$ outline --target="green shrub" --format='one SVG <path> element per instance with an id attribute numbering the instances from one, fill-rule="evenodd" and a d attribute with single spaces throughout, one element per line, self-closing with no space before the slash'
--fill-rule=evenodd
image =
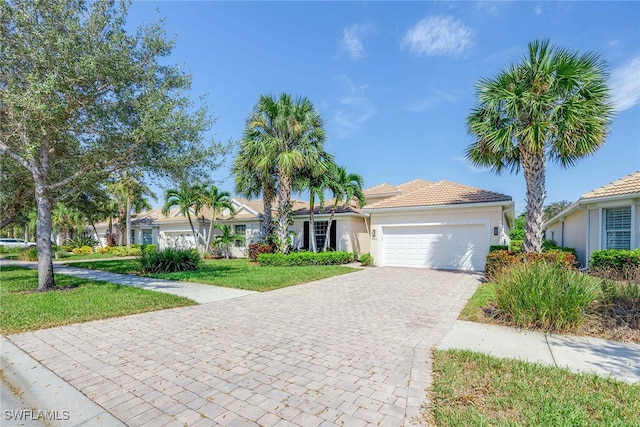
<path id="1" fill-rule="evenodd" d="M 528 264 L 522 264 L 506 270 L 499 274 L 494 282 L 496 291 L 496 300 L 499 315 L 516 326 L 526 328 L 537 328 L 549 331 L 575 331 L 585 319 L 584 312 L 587 306 L 601 296 L 601 280 L 572 270 L 568 270 L 559 264 L 538 261 Z"/>
<path id="2" fill-rule="evenodd" d="M 489 250 L 489 252 L 491 252 L 499 250 L 509 250 L 509 245 L 490 245 Z"/>
<path id="3" fill-rule="evenodd" d="M 88 246 L 84 246 L 80 247 L 77 247 L 72 249 L 72 253 L 77 255 L 80 254 L 84 255 L 93 253 L 92 252 L 92 247 Z"/>
<path id="4" fill-rule="evenodd" d="M 153 244 L 147 244 L 141 246 L 141 249 L 143 253 L 153 252 L 157 252 L 157 245 Z"/>
<path id="5" fill-rule="evenodd" d="M 37 247 L 29 247 L 31 248 L 24 249 L 20 251 L 19 260 L 24 261 L 37 261 L 38 259 L 38 251 Z"/>
<path id="6" fill-rule="evenodd" d="M 90 236 L 77 236 L 77 237 L 65 243 L 67 251 L 71 251 L 75 248 L 80 248 L 86 246 L 93 248 L 98 246 L 99 242 Z"/>
<path id="7" fill-rule="evenodd" d="M 524 240 L 524 237 L 525 233 L 523 228 L 515 228 L 509 232 L 509 236 L 511 240 Z"/>
<path id="8" fill-rule="evenodd" d="M 605 250 L 593 251 L 590 262 L 590 268 L 612 269 L 621 271 L 626 268 L 640 266 L 640 249 L 627 250 L 615 249 L 609 249 Z"/>
<path id="9" fill-rule="evenodd" d="M 511 239 L 509 246 L 509 250 L 513 252 L 522 252 L 523 248 L 523 240 L 521 240 L 513 239 L 512 241 Z"/>
<path id="10" fill-rule="evenodd" d="M 368 253 L 367 253 L 360 255 L 360 262 L 362 266 L 373 266 L 374 264 L 374 260 L 372 256 Z"/>
<path id="11" fill-rule="evenodd" d="M 113 255 L 117 257 L 132 256 L 138 256 L 142 255 L 142 251 L 140 247 L 136 247 L 132 246 L 130 249 L 125 246 L 115 246 L 110 248 L 109 252 Z"/>
<path id="12" fill-rule="evenodd" d="M 640 284 L 636 283 L 622 283 L 610 280 L 604 280 L 602 286 L 602 292 L 603 296 L 601 300 L 598 304 L 598 310 L 608 319 L 612 319 L 616 326 L 625 326 L 634 329 L 640 329 Z"/>
<path id="13" fill-rule="evenodd" d="M 351 252 L 342 251 L 338 252 L 324 252 L 316 253 L 308 251 L 301 251 L 287 254 L 269 254 L 263 253 L 258 255 L 257 259 L 260 265 L 271 266 L 298 266 L 321 265 L 333 265 L 346 264 L 355 261 L 354 256 Z"/>
<path id="14" fill-rule="evenodd" d="M 275 249 L 275 246 L 270 244 L 261 244 L 253 243 L 248 246 L 248 254 L 249 258 L 253 261 L 257 261 L 259 255 L 264 253 L 269 254 L 274 253 Z"/>
<path id="15" fill-rule="evenodd" d="M 487 255 L 485 267 L 485 281 L 491 281 L 500 273 L 513 267 L 525 264 L 530 264 L 534 262 L 541 261 L 554 264 L 558 264 L 567 269 L 576 269 L 578 264 L 575 255 L 570 252 L 554 249 L 546 252 L 537 253 L 514 252 L 502 250 L 496 250 L 491 252 Z"/>
<path id="16" fill-rule="evenodd" d="M 169 248 L 161 251 L 153 252 L 143 252 L 140 258 L 141 267 L 143 272 L 148 273 L 163 273 L 189 271 L 195 270 L 199 267 L 201 260 L 199 253 L 195 250 L 182 250 Z"/>

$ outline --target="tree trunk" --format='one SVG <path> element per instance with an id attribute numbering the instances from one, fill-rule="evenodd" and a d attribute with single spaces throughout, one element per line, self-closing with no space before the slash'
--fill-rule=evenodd
<path id="1" fill-rule="evenodd" d="M 271 185 L 267 183 L 263 183 L 263 221 L 261 227 L 261 231 L 263 242 L 270 244 L 273 230 L 272 203 L 275 198 L 275 188 Z"/>
<path id="2" fill-rule="evenodd" d="M 198 238 L 190 215 L 188 211 L 187 212 L 187 216 L 192 232 L 194 239 L 195 248 L 198 252 L 199 251 Z"/>
<path id="3" fill-rule="evenodd" d="M 94 222 L 91 222 L 92 230 L 93 228 L 94 235 L 96 239 L 102 248 L 104 245 L 101 240 L 96 228 Z"/>
<path id="4" fill-rule="evenodd" d="M 52 204 L 47 186 L 42 184 L 36 183 L 36 187 L 35 194 L 38 212 L 37 225 L 38 268 L 38 291 L 45 291 L 55 289 L 55 283 L 53 271 L 53 264 L 51 242 L 52 219 L 51 218 Z"/>
<path id="5" fill-rule="evenodd" d="M 522 249 L 526 252 L 541 252 L 542 246 L 544 203 L 546 196 L 545 182 L 546 156 L 544 152 L 538 153 L 531 151 L 524 144 L 520 146 L 520 154 L 526 185 L 526 212 L 525 235 Z"/>
<path id="6" fill-rule="evenodd" d="M 211 247 L 211 239 L 213 227 L 216 216 L 216 210 L 212 210 L 212 215 L 206 241 L 206 249 L 204 250 L 208 250 L 212 253 L 210 254 L 213 255 L 213 251 Z"/>
<path id="7" fill-rule="evenodd" d="M 310 199 L 309 230 L 309 234 L 310 250 L 317 253 L 317 246 L 315 229 L 314 222 L 314 212 L 315 194 L 310 190 Z"/>
<path id="8" fill-rule="evenodd" d="M 278 176 L 278 186 L 277 201 L 278 205 L 277 212 L 278 216 L 276 224 L 276 243 L 278 251 L 283 254 L 287 252 L 288 248 L 288 236 L 289 216 L 291 209 L 291 177 L 279 171 Z"/>
<path id="9" fill-rule="evenodd" d="M 330 235 L 333 219 L 337 208 L 338 202 L 338 198 L 336 197 L 332 212 L 327 226 L 326 237 L 323 249 L 325 252 L 328 248 L 330 243 L 330 239 L 331 233 Z"/>
<path id="10" fill-rule="evenodd" d="M 131 248 L 131 199 L 130 195 L 127 195 L 127 199 L 126 204 L 127 202 L 126 211 L 126 235 L 127 249 Z"/>

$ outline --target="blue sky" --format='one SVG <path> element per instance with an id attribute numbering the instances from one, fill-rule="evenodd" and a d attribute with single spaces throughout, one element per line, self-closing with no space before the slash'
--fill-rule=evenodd
<path id="1" fill-rule="evenodd" d="M 468 2 L 195 2 L 135 1 L 130 9 L 129 23 L 132 27 L 164 17 L 168 36 L 176 38 L 176 47 L 169 60 L 193 75 L 193 95 L 202 95 L 216 119 L 210 135 L 221 141 L 241 138 L 246 119 L 260 95 L 286 93 L 310 98 L 325 121 L 328 150 L 335 155 L 338 163 L 363 176 L 367 187 L 383 182 L 397 184 L 417 178 L 447 180 L 512 195 L 518 212 L 525 208 L 525 185 L 522 173 L 497 175 L 491 171 L 474 169 L 464 158 L 465 148 L 472 143 L 464 122 L 474 104 L 474 84 L 482 77 L 492 77 L 502 69 L 521 60 L 529 41 L 548 37 L 553 44 L 582 52 L 595 51 L 608 63 L 613 97 L 617 110 L 605 147 L 568 170 L 550 164 L 547 173 L 547 202 L 577 199 L 581 194 L 640 169 L 640 2 Z M 233 181 L 228 170 L 231 158 L 213 177 L 224 190 L 233 190 Z"/>

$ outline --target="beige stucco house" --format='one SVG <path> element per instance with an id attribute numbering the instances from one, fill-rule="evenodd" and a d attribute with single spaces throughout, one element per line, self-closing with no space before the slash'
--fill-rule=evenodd
<path id="1" fill-rule="evenodd" d="M 376 265 L 478 271 L 483 269 L 489 246 L 508 243 L 508 233 L 513 222 L 514 204 L 510 196 L 447 181 L 432 182 L 418 179 L 399 185 L 382 184 L 363 190 L 368 204 L 360 210 L 353 202 L 337 206 L 329 234 L 327 230 L 332 208 L 332 201 L 327 201 L 324 207 L 314 207 L 314 225 L 318 248 L 328 239 L 330 248 L 334 250 L 372 254 Z M 195 246 L 188 220 L 177 210 L 172 210 L 166 217 L 157 209 L 138 215 L 132 222 L 132 242 L 157 244 L 159 249 L 170 247 L 187 248 Z M 230 225 L 235 233 L 244 236 L 244 243 L 239 243 L 230 249 L 232 257 L 246 257 L 248 245 L 261 241 L 260 231 L 263 214 L 263 200 L 249 200 L 237 197 L 232 200 L 235 213 L 225 210 L 218 215 L 217 222 Z M 308 203 L 293 199 L 294 221 L 290 228 L 294 250 L 309 249 L 310 227 Z M 212 214 L 206 211 L 199 215 L 191 215 L 199 235 L 206 239 Z M 97 224 L 98 238 L 104 240 L 107 224 Z"/>
<path id="2" fill-rule="evenodd" d="M 382 184 L 366 190 L 367 204 L 362 210 L 370 216 L 370 251 L 377 265 L 475 271 L 483 271 L 490 245 L 506 244 L 514 215 L 514 203 L 509 196 L 448 181 L 431 182 L 422 180 L 416 180 L 396 186 Z"/>
<path id="3" fill-rule="evenodd" d="M 592 253 L 597 250 L 606 249 L 623 249 L 640 248 L 640 170 L 582 195 L 580 199 L 545 223 L 546 233 L 546 238 L 555 240 L 560 246 L 574 247 L 577 251 L 577 256 L 582 265 L 587 267 Z"/>

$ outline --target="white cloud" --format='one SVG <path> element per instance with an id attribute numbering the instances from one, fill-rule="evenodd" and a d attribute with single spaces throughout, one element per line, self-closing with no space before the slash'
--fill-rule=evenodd
<path id="1" fill-rule="evenodd" d="M 448 54 L 455 55 L 459 55 L 465 52 L 472 45 L 473 39 L 473 30 L 462 22 L 450 16 L 433 16 L 422 20 L 407 31 L 401 43 L 401 47 L 408 50 L 412 53 L 419 55 L 426 55 L 431 56 Z"/>
<path id="2" fill-rule="evenodd" d="M 364 46 L 361 39 L 368 34 L 371 26 L 368 24 L 355 24 L 343 30 L 343 37 L 341 43 L 342 48 L 344 49 L 352 60 L 358 60 L 364 58 L 366 55 Z"/>
<path id="3" fill-rule="evenodd" d="M 341 75 L 334 79 L 345 88 L 345 94 L 339 101 L 340 106 L 333 110 L 333 120 L 337 127 L 338 133 L 340 137 L 345 137 L 360 129 L 363 124 L 377 112 L 370 99 L 365 95 L 369 85 L 358 85 L 354 83 L 346 75 Z"/>
<path id="4" fill-rule="evenodd" d="M 637 56 L 621 66 L 613 70 L 610 77 L 610 86 L 612 89 L 612 100 L 616 111 L 620 112 L 633 107 L 640 103 L 640 56 Z"/>
<path id="5" fill-rule="evenodd" d="M 543 13 L 543 9 L 541 4 L 537 4 L 534 8 L 534 13 L 539 16 L 540 15 Z"/>

